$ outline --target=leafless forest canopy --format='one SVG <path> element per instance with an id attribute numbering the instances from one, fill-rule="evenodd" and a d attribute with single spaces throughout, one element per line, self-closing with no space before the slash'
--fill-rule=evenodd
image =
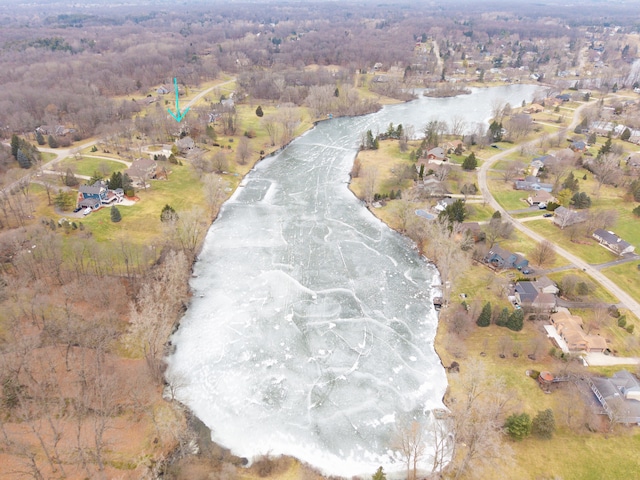
<path id="1" fill-rule="evenodd" d="M 238 75 L 242 87 L 255 98 L 303 103 L 313 85 L 336 84 L 335 73 L 304 73 L 303 67 L 310 65 L 343 67 L 340 79 L 345 82 L 354 71 L 371 69 L 375 64 L 435 72 L 435 59 L 432 54 L 416 60 L 414 50 L 415 41 L 429 35 L 441 42 L 441 56 L 445 60 L 509 37 L 509 49 L 525 51 L 526 40 L 546 38 L 550 41 L 575 42 L 579 25 L 605 26 L 614 23 L 632 31 L 636 26 L 625 12 L 625 5 L 607 5 L 605 16 L 596 2 L 592 8 L 496 3 L 493 7 L 485 2 L 441 5 L 377 4 L 372 2 L 236 3 L 193 4 L 173 6 L 167 2 L 141 6 L 111 6 L 106 3 L 74 8 L 60 3 L 0 8 L 0 84 L 4 87 L 0 103 L 0 135 L 28 132 L 43 124 L 64 124 L 76 129 L 76 139 L 89 137 L 107 125 L 122 121 L 139 109 L 131 97 L 144 97 L 154 85 L 170 82 L 175 75 L 186 85 L 192 86 L 216 77 L 222 71 Z M 553 53 L 536 52 L 534 62 L 545 64 Z"/>

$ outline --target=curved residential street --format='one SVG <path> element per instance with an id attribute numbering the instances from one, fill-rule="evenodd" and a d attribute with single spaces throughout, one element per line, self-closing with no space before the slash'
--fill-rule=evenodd
<path id="1" fill-rule="evenodd" d="M 640 318 L 640 303 L 633 298 L 602 273 L 596 268 L 570 252 L 556 245 L 555 246 L 557 254 L 563 257 L 573 264 L 576 268 L 581 269 L 589 275 L 609 292 L 619 299 L 620 303 L 624 304 L 639 320 Z M 539 242 L 546 240 L 546 238 L 523 225 L 519 220 L 515 219 L 503 208 L 497 202 L 489 190 L 487 182 L 487 173 L 492 166 L 499 160 L 520 149 L 523 145 L 519 145 L 506 150 L 502 151 L 483 161 L 483 163 L 478 172 L 478 181 L 480 189 L 487 202 L 496 210 L 500 211 L 503 218 L 511 222 L 516 229 L 533 239 Z M 574 111 L 574 116 L 571 124 L 568 126 L 567 131 L 572 131 L 580 121 L 580 115 L 581 111 L 596 100 L 582 105 Z M 538 140 L 534 140 L 527 143 L 533 144 Z"/>

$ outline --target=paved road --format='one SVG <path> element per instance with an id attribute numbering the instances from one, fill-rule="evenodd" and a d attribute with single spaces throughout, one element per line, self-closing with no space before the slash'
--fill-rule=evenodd
<path id="1" fill-rule="evenodd" d="M 629 310 L 640 320 L 640 303 L 633 298 L 597 269 L 580 258 L 566 250 L 556 245 L 555 247 L 558 254 L 589 275 L 622 303 Z M 519 221 L 510 216 L 508 212 L 499 205 L 489 190 L 487 180 L 487 173 L 491 166 L 499 160 L 504 158 L 520 149 L 523 145 L 519 145 L 507 150 L 497 153 L 484 161 L 478 172 L 478 179 L 479 187 L 487 202 L 496 210 L 500 211 L 503 219 L 510 221 L 520 232 L 539 242 L 547 239 L 541 235 L 526 227 Z M 571 132 L 580 121 L 580 113 L 588 106 L 592 105 L 596 100 L 590 102 L 582 105 L 574 111 L 574 117 L 571 123 L 566 130 Z M 538 139 L 528 142 L 529 146 L 535 144 Z"/>

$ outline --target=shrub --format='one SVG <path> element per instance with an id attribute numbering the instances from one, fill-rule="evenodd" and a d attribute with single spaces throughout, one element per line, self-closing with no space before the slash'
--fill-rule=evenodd
<path id="1" fill-rule="evenodd" d="M 617 321 L 618 326 L 622 328 L 625 328 L 626 324 L 626 317 L 623 315 L 619 317 Z"/>
<path id="2" fill-rule="evenodd" d="M 632 212 L 635 216 L 640 217 L 640 205 L 635 208 L 634 208 Z"/>
<path id="3" fill-rule="evenodd" d="M 544 439 L 551 439 L 556 428 L 555 423 L 554 415 L 552 409 L 545 409 L 547 410 L 539 411 L 538 414 L 534 418 L 532 422 L 532 433 L 538 437 Z"/>
<path id="4" fill-rule="evenodd" d="M 491 303 L 487 302 L 484 306 L 479 316 L 476 321 L 476 324 L 481 327 L 486 327 L 490 325 L 491 321 Z"/>
<path id="5" fill-rule="evenodd" d="M 110 212 L 110 217 L 112 222 L 116 223 L 120 222 L 122 218 L 119 210 L 116 206 L 112 206 Z"/>
<path id="6" fill-rule="evenodd" d="M 630 324 L 626 326 L 626 331 L 631 334 L 634 332 L 634 324 Z"/>
<path id="7" fill-rule="evenodd" d="M 520 414 L 513 414 L 506 419 L 505 424 L 505 428 L 509 436 L 513 439 L 519 441 L 530 435 L 532 428 L 532 421 L 529 415 L 525 413 Z"/>

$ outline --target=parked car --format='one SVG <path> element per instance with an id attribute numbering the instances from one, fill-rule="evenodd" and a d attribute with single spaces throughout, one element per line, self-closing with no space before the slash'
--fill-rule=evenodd
<path id="1" fill-rule="evenodd" d="M 521 272 L 524 273 L 526 275 L 533 274 L 534 272 L 534 270 L 532 269 L 525 269 Z"/>
<path id="2" fill-rule="evenodd" d="M 541 209 L 545 209 L 547 208 L 547 204 L 543 202 L 541 202 L 540 204 L 539 202 L 538 208 Z"/>
<path id="3" fill-rule="evenodd" d="M 548 213 L 544 213 L 543 216 L 543 217 L 548 218 L 553 216 L 553 213 L 547 212 Z"/>
<path id="4" fill-rule="evenodd" d="M 83 215 L 85 216 L 91 213 L 92 209 L 90 207 L 86 207 L 82 212 Z"/>
<path id="5" fill-rule="evenodd" d="M 76 207 L 73 211 L 73 213 L 76 213 L 83 209 L 83 207 Z"/>

